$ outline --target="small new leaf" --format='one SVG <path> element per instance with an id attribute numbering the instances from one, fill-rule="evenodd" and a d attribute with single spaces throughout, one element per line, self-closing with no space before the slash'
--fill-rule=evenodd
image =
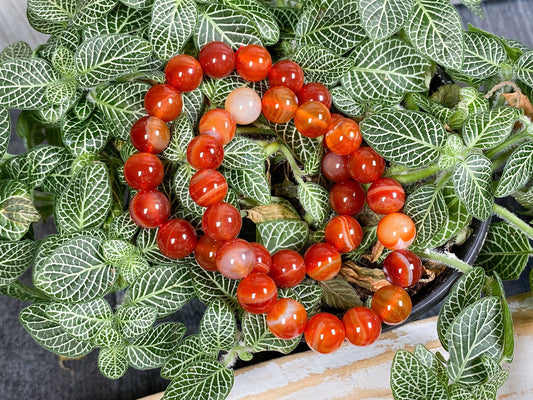
<path id="1" fill-rule="evenodd" d="M 322 301 L 330 307 L 341 310 L 347 310 L 353 307 L 362 306 L 363 304 L 353 287 L 344 279 L 339 277 L 327 281 L 319 282 L 318 284 L 323 290 Z"/>
<path id="2" fill-rule="evenodd" d="M 147 306 L 139 306 L 124 306 L 118 309 L 117 313 L 115 315 L 116 326 L 118 330 L 124 338 L 129 339 L 142 335 L 148 331 L 156 321 L 158 313 L 156 308 Z"/>
<path id="3" fill-rule="evenodd" d="M 199 329 L 200 333 L 200 342 L 203 348 L 210 352 L 225 350 L 230 350 L 236 343 L 236 322 L 234 313 L 227 303 L 221 300 L 217 300 L 209 305 L 201 320 Z"/>
<path id="4" fill-rule="evenodd" d="M 106 377 L 110 379 L 118 379 L 122 377 L 126 372 L 129 366 L 127 358 L 123 347 L 115 347 L 111 348 L 101 348 L 99 352 L 98 359 L 98 367 L 101 373 Z"/>
<path id="5" fill-rule="evenodd" d="M 264 150 L 257 142 L 242 136 L 236 136 L 233 140 L 224 147 L 224 158 L 222 164 L 222 166 L 226 168 L 239 170 L 240 169 L 252 168 L 257 165 L 264 162 L 266 158 Z"/>
<path id="6" fill-rule="evenodd" d="M 331 213 L 331 209 L 329 199 L 329 193 L 327 189 L 318 184 L 312 182 L 308 182 L 303 184 L 298 185 L 298 198 L 304 209 L 307 212 L 314 222 L 315 226 L 321 226 L 326 222 Z"/>
<path id="7" fill-rule="evenodd" d="M 273 254 L 282 249 L 290 249 L 298 251 L 305 247 L 309 234 L 309 227 L 305 222 L 296 220 L 274 220 L 257 224 L 257 241 L 264 245 L 268 249 L 271 254 Z"/>

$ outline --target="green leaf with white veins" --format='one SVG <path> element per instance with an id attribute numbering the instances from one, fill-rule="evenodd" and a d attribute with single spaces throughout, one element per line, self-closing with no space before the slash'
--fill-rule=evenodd
<path id="1" fill-rule="evenodd" d="M 187 115 L 192 124 L 196 126 L 201 118 L 204 104 L 204 96 L 202 92 L 201 87 L 200 87 L 190 92 L 182 93 L 183 107 L 182 112 Z"/>
<path id="2" fill-rule="evenodd" d="M 477 113 L 469 116 L 464 123 L 462 132 L 465 143 L 469 148 L 484 150 L 492 148 L 503 142 L 510 134 L 516 121 L 520 116 L 521 112 L 517 108 L 511 107 L 500 107 L 481 113 Z"/>
<path id="3" fill-rule="evenodd" d="M 32 13 L 36 18 L 48 21 L 66 23 L 70 22 L 77 12 L 78 6 L 77 1 L 73 0 L 28 0 L 28 12 Z"/>
<path id="4" fill-rule="evenodd" d="M 156 321 L 158 313 L 156 308 L 147 306 L 124 306 L 119 308 L 115 315 L 116 326 L 118 330 L 124 338 L 129 339 L 137 337 L 147 332 Z"/>
<path id="5" fill-rule="evenodd" d="M 153 4 L 153 0 L 120 0 L 121 2 L 129 7 L 136 9 L 141 9 L 150 8 Z"/>
<path id="6" fill-rule="evenodd" d="M 230 279 L 225 277 L 217 271 L 208 271 L 199 266 L 195 259 L 189 266 L 191 276 L 196 293 L 200 301 L 201 301 L 205 304 L 210 304 L 218 300 L 226 301 L 230 304 L 234 305 L 238 304 L 236 296 L 237 287 L 239 283 L 239 280 Z"/>
<path id="7" fill-rule="evenodd" d="M 239 11 L 251 19 L 255 25 L 264 45 L 274 45 L 279 41 L 280 35 L 280 29 L 272 12 L 266 7 L 256 0 L 225 0 L 225 3 Z"/>
<path id="8" fill-rule="evenodd" d="M 90 39 L 82 43 L 76 52 L 75 59 L 78 83 L 83 87 L 90 87 L 95 86 L 100 83 L 108 82 L 120 76 L 134 71 L 145 63 L 151 55 L 151 45 L 146 41 L 137 37 L 126 34 L 114 34 L 112 35 L 101 35 Z"/>
<path id="9" fill-rule="evenodd" d="M 0 286 L 7 286 L 16 281 L 30 266 L 33 260 L 36 248 L 38 243 L 31 240 L 24 240 L 22 241 L 0 241 L 0 254 L 2 254 L 2 258 L 0 260 Z"/>
<path id="10" fill-rule="evenodd" d="M 174 121 L 170 127 L 171 138 L 169 144 L 162 154 L 165 159 L 172 162 L 183 162 L 187 160 L 187 156 L 186 156 L 188 144 L 194 137 L 193 125 L 189 119 L 185 114 L 182 114 Z"/>
<path id="11" fill-rule="evenodd" d="M 333 104 L 337 110 L 351 118 L 355 118 L 363 116 L 366 110 L 366 106 L 360 102 L 356 101 L 350 92 L 341 86 L 338 86 L 329 90 L 332 96 Z"/>
<path id="12" fill-rule="evenodd" d="M 411 13 L 413 6 L 413 0 L 359 0 L 359 14 L 361 18 L 362 26 L 369 37 L 374 40 L 381 40 L 391 36 L 402 28 L 407 21 Z"/>
<path id="13" fill-rule="evenodd" d="M 108 302 L 101 298 L 87 302 L 74 304 L 52 303 L 46 306 L 45 312 L 47 316 L 57 323 L 70 335 L 80 340 L 89 341 L 104 327 L 110 327 L 113 321 L 113 312 Z"/>
<path id="14" fill-rule="evenodd" d="M 249 82 L 246 81 L 235 72 L 221 79 L 208 78 L 204 79 L 201 86 L 201 90 L 213 105 L 218 105 L 223 106 L 228 95 L 237 88 L 249 86 Z"/>
<path id="15" fill-rule="evenodd" d="M 19 317 L 21 324 L 35 341 L 44 348 L 58 355 L 72 358 L 81 357 L 91 352 L 94 347 L 91 343 L 76 339 L 65 332 L 61 326 L 48 317 L 45 312 L 46 304 L 35 304 L 25 308 L 20 312 Z"/>
<path id="16" fill-rule="evenodd" d="M 484 79 L 496 75 L 499 71 L 503 63 L 507 61 L 507 56 L 505 50 L 500 41 L 495 38 L 484 35 L 474 32 L 465 32 L 464 36 L 465 42 L 465 56 L 461 72 L 469 77 L 479 79 Z"/>
<path id="17" fill-rule="evenodd" d="M 216 353 L 206 354 L 205 349 L 201 346 L 199 335 L 189 335 L 181 342 L 175 353 L 164 365 L 161 370 L 161 376 L 170 380 L 178 377 L 185 371 L 188 366 L 192 365 L 196 362 L 201 360 L 214 361 L 216 360 Z"/>
<path id="18" fill-rule="evenodd" d="M 81 231 L 85 229 L 100 227 L 107 217 L 107 214 L 110 208 L 112 199 L 109 174 L 105 165 L 100 163 L 96 163 L 87 166 L 77 173 L 69 185 L 66 191 L 58 197 L 55 207 L 55 220 L 60 233 L 72 233 Z"/>
<path id="19" fill-rule="evenodd" d="M 354 307 L 363 305 L 361 299 L 352 286 L 344 278 L 336 277 L 330 280 L 317 283 L 323 290 L 322 301 L 330 307 L 341 310 L 347 310 Z"/>
<path id="20" fill-rule="evenodd" d="M 518 60 L 514 68 L 516 74 L 518 78 L 529 86 L 533 88 L 533 50 L 523 54 Z"/>
<path id="21" fill-rule="evenodd" d="M 0 64 L 0 106 L 12 109 L 38 109 L 43 107 L 47 104 L 46 93 L 49 86 L 60 78 L 59 74 L 55 71 L 49 63 L 42 59 L 38 58 L 20 58 L 7 61 Z"/>
<path id="22" fill-rule="evenodd" d="M 329 199 L 329 191 L 320 185 L 312 182 L 309 182 L 298 185 L 298 198 L 304 209 L 313 220 L 315 225 L 319 226 L 323 225 L 331 214 L 331 209 Z"/>
<path id="23" fill-rule="evenodd" d="M 365 34 L 360 23 L 358 9 L 358 4 L 357 0 L 340 0 L 336 1 L 324 0 L 306 1 L 302 11 L 299 22 L 296 28 L 296 40 L 300 46 L 319 43 L 340 55 L 345 53 L 356 46 L 365 38 Z"/>
<path id="24" fill-rule="evenodd" d="M 98 153 L 104 148 L 108 141 L 111 134 L 99 113 L 94 113 L 88 118 L 82 121 L 78 120 L 76 116 L 70 113 L 63 119 L 61 131 L 64 145 L 70 150 L 73 155 L 78 156 L 87 153 Z"/>
<path id="25" fill-rule="evenodd" d="M 307 45 L 298 48 L 292 58 L 292 60 L 301 66 L 304 71 L 307 82 L 319 82 L 329 87 L 336 85 L 345 74 L 349 71 L 353 64 L 353 59 L 342 57 L 326 48 L 318 45 Z"/>
<path id="26" fill-rule="evenodd" d="M 15 241 L 21 239 L 28 230 L 31 223 L 39 220 L 40 216 L 32 201 L 32 197 L 28 187 L 20 181 L 8 180 L 0 180 L 0 239 Z"/>
<path id="27" fill-rule="evenodd" d="M 259 314 L 245 313 L 242 322 L 242 331 L 245 344 L 252 352 L 275 351 L 285 354 L 287 354 L 294 350 L 301 340 L 301 336 L 288 340 L 278 338 L 271 333 L 266 322 L 266 314 Z"/>
<path id="28" fill-rule="evenodd" d="M 495 192 L 495 197 L 505 197 L 516 192 L 527 184 L 533 176 L 533 143 L 529 142 L 517 148 L 508 158 L 501 177 Z"/>
<path id="29" fill-rule="evenodd" d="M 98 359 L 98 367 L 101 373 L 106 377 L 110 379 L 118 379 L 122 377 L 126 372 L 129 366 L 127 358 L 123 347 L 115 347 L 111 348 L 101 348 L 99 352 Z"/>
<path id="30" fill-rule="evenodd" d="M 365 118 L 360 125 L 361 132 L 366 142 L 375 150 L 386 159 L 396 164 L 408 167 L 420 168 L 428 165 L 438 160 L 447 137 L 446 131 L 441 123 L 435 118 L 427 114 L 410 111 L 390 111 L 392 112 L 377 113 Z"/>
<path id="31" fill-rule="evenodd" d="M 138 33 L 140 37 L 148 24 L 151 16 L 150 10 L 138 10 L 124 5 L 120 5 L 93 24 L 86 26 L 83 31 L 83 36 L 85 40 L 99 35 L 106 34 L 127 33 L 133 35 Z"/>
<path id="32" fill-rule="evenodd" d="M 94 337 L 91 342 L 98 347 L 104 347 L 113 348 L 122 347 L 125 343 L 124 339 L 113 326 L 103 326 Z"/>
<path id="33" fill-rule="evenodd" d="M 257 203 L 262 205 L 271 204 L 271 199 L 270 186 L 266 178 L 265 167 L 263 163 L 244 169 L 236 170 L 238 169 L 225 170 L 224 174 L 230 187 L 234 189 L 244 197 Z"/>
<path id="34" fill-rule="evenodd" d="M 263 147 L 256 142 L 243 136 L 237 136 L 224 147 L 224 159 L 222 163 L 222 166 L 229 169 L 243 169 L 250 168 L 265 161 L 266 157 Z"/>
<path id="35" fill-rule="evenodd" d="M 11 44 L 6 47 L 1 51 L 0 56 L 0 63 L 10 60 L 21 58 L 27 58 L 31 57 L 32 53 L 32 49 L 28 43 L 22 41 L 18 41 Z"/>
<path id="36" fill-rule="evenodd" d="M 404 27 L 404 31 L 415 48 L 423 54 L 442 65 L 457 70 L 461 70 L 464 56 L 464 41 L 462 23 L 460 15 L 453 5 L 447 0 L 414 0 L 413 12 Z"/>
<path id="37" fill-rule="evenodd" d="M 492 213 L 492 208 L 494 201 L 492 189 L 492 163 L 488 158 L 481 154 L 474 153 L 459 162 L 455 167 L 454 172 L 452 177 L 456 194 L 465 206 L 471 215 L 481 220 L 486 220 Z"/>
<path id="38" fill-rule="evenodd" d="M 431 370 L 426 367 L 412 354 L 405 350 L 399 350 L 395 355 L 392 363 L 390 379 L 391 379 L 391 387 L 393 394 L 395 400 L 421 400 L 425 399 L 438 400 L 447 400 L 448 396 L 446 387 Z"/>
<path id="39" fill-rule="evenodd" d="M 99 19 L 104 17 L 109 12 L 119 3 L 119 0 L 78 0 L 77 3 L 78 8 L 76 13 L 73 19 L 73 24 L 78 27 L 82 27 L 88 25 L 96 23 Z"/>
<path id="40" fill-rule="evenodd" d="M 233 370 L 215 361 L 198 361 L 187 368 L 180 376 L 173 380 L 167 388 L 164 395 L 163 400 L 182 400 L 186 399 L 217 400 L 222 400 L 226 399 L 231 390 L 234 381 Z"/>
<path id="41" fill-rule="evenodd" d="M 351 53 L 350 57 L 353 61 L 353 67 L 341 80 L 341 85 L 357 100 L 361 102 L 379 102 L 407 92 L 421 92 L 427 90 L 429 86 L 431 62 L 422 56 L 410 45 L 396 38 L 391 38 L 380 41 L 368 41 L 359 46 Z"/>
<path id="42" fill-rule="evenodd" d="M 447 370 L 451 380 L 456 383 L 471 385 L 483 382 L 487 376 L 481 357 L 497 358 L 501 356 L 504 342 L 503 321 L 503 312 L 500 298 L 491 296 L 482 298 L 462 311 L 454 320 L 447 335 L 449 352 L 450 356 L 447 365 Z"/>
<path id="43" fill-rule="evenodd" d="M 159 59 L 163 60 L 167 60 L 180 53 L 186 43 L 193 34 L 198 16 L 198 9 L 194 0 L 155 0 L 152 9 L 152 16 L 148 31 L 149 36 L 154 52 Z"/>
<path id="44" fill-rule="evenodd" d="M 207 351 L 230 350 L 236 343 L 236 322 L 233 310 L 225 302 L 218 300 L 210 304 L 204 314 L 200 323 L 199 329 L 200 335 L 200 342 L 203 348 L 207 349 Z"/>
<path id="45" fill-rule="evenodd" d="M 268 249 L 271 254 L 273 254 L 282 249 L 289 249 L 299 251 L 303 249 L 307 242 L 309 235 L 309 227 L 305 222 L 296 220 L 275 220 L 271 221 L 263 222 L 256 225 L 257 233 L 257 241 L 264 245 Z"/>
<path id="46" fill-rule="evenodd" d="M 178 199 L 182 207 L 198 216 L 202 216 L 205 210 L 205 208 L 198 205 L 193 201 L 190 195 L 189 190 L 189 182 L 195 171 L 192 168 L 188 163 L 183 163 L 176 172 L 174 176 L 174 189 Z"/>
<path id="47" fill-rule="evenodd" d="M 71 80 L 59 80 L 49 85 L 46 92 L 46 99 L 50 104 L 55 105 L 61 105 L 69 101 L 75 97 L 77 93 L 77 85 L 75 81 Z"/>

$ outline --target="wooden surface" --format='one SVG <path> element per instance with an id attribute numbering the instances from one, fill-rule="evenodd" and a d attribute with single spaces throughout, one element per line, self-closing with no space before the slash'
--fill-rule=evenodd
<path id="1" fill-rule="evenodd" d="M 374 345 L 362 348 L 346 344 L 336 353 L 329 355 L 321 355 L 310 351 L 285 357 L 236 371 L 235 385 L 227 400 L 377 400 L 392 399 L 389 383 L 389 373 L 393 356 L 398 349 L 412 350 L 415 344 L 422 343 L 433 352 L 438 351 L 446 354 L 437 338 L 436 317 L 413 323 L 383 334 Z M 530 293 L 509 299 L 515 330 L 515 358 L 509 369 L 510 377 L 498 393 L 498 400 L 518 400 L 533 399 L 533 385 L 531 363 L 533 356 L 533 297 Z M 140 400 L 160 400 L 163 394 L 157 394 Z"/>

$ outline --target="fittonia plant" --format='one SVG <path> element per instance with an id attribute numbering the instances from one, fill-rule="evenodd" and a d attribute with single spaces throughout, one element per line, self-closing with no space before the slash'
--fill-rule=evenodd
<path id="1" fill-rule="evenodd" d="M 0 188 L 0 293 L 33 303 L 22 311 L 19 319 L 30 335 L 44 348 L 64 357 L 79 357 L 98 350 L 98 367 L 105 376 L 118 380 L 129 367 L 143 369 L 162 367 L 161 374 L 171 380 L 165 399 L 226 399 L 234 381 L 231 367 L 236 359 L 250 360 L 257 351 L 273 350 L 289 354 L 302 339 L 279 340 L 267 328 L 265 316 L 243 312 L 237 300 L 238 281 L 200 268 L 192 256 L 173 261 L 160 253 L 156 240 L 157 230 L 139 229 L 126 210 L 133 192 L 126 186 L 122 172 L 124 162 L 136 151 L 129 139 L 131 125 L 146 114 L 143 97 L 152 86 L 165 81 L 164 66 L 175 54 L 186 53 L 195 56 L 203 46 L 218 39 L 236 50 L 251 43 L 266 46 L 275 60 L 290 59 L 302 66 L 307 82 L 319 82 L 330 88 L 334 111 L 359 122 L 364 141 L 389 162 L 385 175 L 403 184 L 407 196 L 404 211 L 416 224 L 417 236 L 411 249 L 424 259 L 456 268 L 466 273 L 446 299 L 439 318 L 438 334 L 448 358 L 417 345 L 415 352 L 398 351 L 392 366 L 391 384 L 395 399 L 491 399 L 509 374 L 499 363 L 513 361 L 512 324 L 501 281 L 518 278 L 532 252 L 533 227 L 494 201 L 512 195 L 525 209 L 533 209 L 533 127 L 531 120 L 533 93 L 533 51 L 516 41 L 503 39 L 473 27 L 463 32 L 460 16 L 448 0 L 309 0 L 305 2 L 244 0 L 197 1 L 191 0 L 28 0 L 28 18 L 34 29 L 51 35 L 49 41 L 35 49 L 20 41 L 9 46 L 0 54 L 0 151 L 2 156 Z M 320 169 L 324 148 L 320 140 L 301 136 L 294 123 L 272 124 L 262 117 L 253 124 L 239 127 L 236 139 L 226 145 L 221 170 L 230 187 L 226 200 L 256 224 L 256 238 L 273 254 L 282 249 L 301 251 L 324 238 L 324 227 L 333 215 L 328 198 L 329 184 Z M 209 109 L 220 107 L 235 88 L 248 87 L 262 95 L 268 87 L 267 81 L 251 83 L 234 73 L 221 79 L 205 78 L 199 88 L 183 94 L 183 112 L 170 126 L 171 142 L 161 155 L 166 171 L 161 188 L 171 201 L 172 214 L 198 227 L 204 210 L 191 199 L 187 186 L 194 172 L 185 154 L 201 116 Z M 290 289 L 280 289 L 280 296 L 297 299 L 311 316 L 324 305 L 343 311 L 362 302 L 345 279 L 338 278 L 321 284 L 309 279 Z M 504 221 L 492 224 L 475 268 L 448 252 L 452 245 L 465 242 L 472 219 L 486 220 L 495 214 Z M 197 334 L 184 338 L 185 326 L 163 321 L 195 297 L 208 305 Z M 377 216 L 366 210 L 363 243 L 344 258 L 353 262 L 375 251 Z M 11 129 L 10 109 L 22 110 L 15 128 L 29 150 L 23 156 L 6 155 Z M 32 223 L 52 216 L 59 234 L 34 239 Z M 121 302 L 114 311 L 105 296 L 120 292 Z M 30 269 L 34 285 L 26 285 L 18 279 Z M 463 1 L 477 7 L 479 1 Z"/>

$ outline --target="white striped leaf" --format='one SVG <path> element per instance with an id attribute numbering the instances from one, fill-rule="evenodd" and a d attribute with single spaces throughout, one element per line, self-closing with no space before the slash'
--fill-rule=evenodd
<path id="1" fill-rule="evenodd" d="M 221 300 L 216 300 L 209 305 L 202 318 L 199 328 L 199 338 L 202 348 L 206 349 L 208 352 L 212 352 L 224 350 L 229 350 L 237 344 L 236 333 L 236 321 L 233 311 L 227 303 Z"/>
<path id="2" fill-rule="evenodd" d="M 518 78 L 526 84 L 531 87 L 533 87 L 533 50 L 523 54 L 518 60 L 515 66 L 515 72 Z"/>
<path id="3" fill-rule="evenodd" d="M 33 29 L 44 34 L 54 35 L 56 34 L 60 34 L 67 26 L 65 22 L 56 22 L 43 19 L 36 15 L 38 14 L 31 9 L 27 9 L 27 17 L 28 21 Z"/>
<path id="4" fill-rule="evenodd" d="M 138 225 L 134 222 L 128 211 L 113 218 L 109 227 L 108 231 L 108 235 L 110 239 L 114 239 L 131 240 L 135 235 L 139 229 Z"/>
<path id="5" fill-rule="evenodd" d="M 140 229 L 136 239 L 136 245 L 142 256 L 149 262 L 153 264 L 171 264 L 177 261 L 173 260 L 163 255 L 160 251 L 158 247 L 157 240 L 157 233 L 158 229 Z"/>
<path id="6" fill-rule="evenodd" d="M 6 47 L 1 51 L 0 56 L 0 63 L 6 61 L 21 58 L 27 58 L 31 57 L 32 53 L 32 49 L 28 43 L 22 41 L 18 41 L 11 44 Z"/>
<path id="7" fill-rule="evenodd" d="M 321 226 L 326 222 L 331 213 L 331 208 L 329 198 L 329 191 L 317 183 L 312 182 L 308 182 L 303 184 L 298 185 L 298 198 L 303 208 L 313 221 L 314 225 Z"/>
<path id="8" fill-rule="evenodd" d="M 104 148 L 108 141 L 111 134 L 99 113 L 94 113 L 88 118 L 84 120 L 78 120 L 76 116 L 70 112 L 63 121 L 61 130 L 64 145 L 68 148 L 73 155 L 78 156 L 88 153 L 91 154 L 98 153 Z"/>
<path id="9" fill-rule="evenodd" d="M 73 80 L 59 80 L 52 83 L 47 87 L 46 94 L 46 99 L 49 104 L 54 105 L 61 105 L 70 101 L 76 96 L 77 92 L 77 83 Z"/>
<path id="10" fill-rule="evenodd" d="M 242 87 L 250 86 L 250 82 L 246 81 L 235 72 L 223 78 L 219 79 L 208 78 L 204 79 L 201 88 L 202 91 L 209 100 L 212 105 L 224 107 L 225 101 L 228 95 L 235 89 Z"/>
<path id="11" fill-rule="evenodd" d="M 139 275 L 150 268 L 150 265 L 146 259 L 142 256 L 138 254 L 133 254 L 123 260 L 117 265 L 120 271 L 120 275 L 122 280 L 123 280 L 123 284 L 128 285 L 132 284 Z"/>
<path id="12" fill-rule="evenodd" d="M 363 137 L 369 145 L 386 159 L 396 164 L 407 167 L 420 168 L 428 165 L 438 160 L 447 137 L 447 133 L 443 126 L 436 118 L 424 113 L 409 111 L 390 111 L 392 112 L 376 113 L 366 118 L 361 122 L 360 127 Z"/>
<path id="13" fill-rule="evenodd" d="M 120 0 L 121 2 L 122 3 L 129 7 L 136 9 L 144 9 L 152 7 L 153 3 L 154 0 Z"/>
<path id="14" fill-rule="evenodd" d="M 274 45 L 279 41 L 280 35 L 280 30 L 276 20 L 269 7 L 268 8 L 264 6 L 257 0 L 225 0 L 226 4 L 227 4 L 245 15 L 252 20 L 265 46 L 268 45 Z"/>
<path id="15" fill-rule="evenodd" d="M 182 93 L 183 107 L 183 113 L 187 115 L 192 124 L 192 125 L 196 126 L 198 123 L 202 114 L 204 103 L 204 96 L 200 87 L 190 92 Z"/>
<path id="16" fill-rule="evenodd" d="M 279 290 L 279 297 L 281 298 L 285 297 L 294 299 L 298 301 L 303 305 L 305 309 L 308 314 L 313 314 L 315 310 L 317 305 L 319 304 L 324 293 L 324 290 L 316 283 L 314 281 L 306 280 L 296 286 L 292 288 L 284 288 Z"/>
<path id="17" fill-rule="evenodd" d="M 161 370 L 161 376 L 170 380 L 177 378 L 190 366 L 201 360 L 212 361 L 216 361 L 216 353 L 211 353 L 207 354 L 206 349 L 201 346 L 199 335 L 189 335 L 182 341 L 171 358 L 167 360 Z"/>
<path id="18" fill-rule="evenodd" d="M 289 249 L 298 251 L 302 250 L 307 243 L 307 240 L 309 236 L 309 227 L 305 222 L 296 220 L 273 220 L 256 224 L 257 232 L 257 241 L 264 245 L 268 249 L 271 254 L 273 254 L 282 249 Z"/>
<path id="19" fill-rule="evenodd" d="M 49 301 L 48 297 L 39 291 L 31 288 L 19 281 L 17 281 L 7 286 L 0 286 L 0 295 L 2 295 L 13 298 L 19 300 L 34 303 L 45 303 Z"/>
<path id="20" fill-rule="evenodd" d="M 464 56 L 464 41 L 462 23 L 461 18 L 458 12 L 448 0 L 414 0 L 413 12 L 407 21 L 404 30 L 414 47 L 423 54 L 440 64 L 446 67 L 457 70 L 461 70 Z"/>
<path id="21" fill-rule="evenodd" d="M 367 35 L 373 40 L 381 40 L 390 37 L 401 29 L 407 21 L 411 13 L 413 6 L 413 0 L 359 0 L 359 13 L 362 25 Z"/>
<path id="22" fill-rule="evenodd" d="M 68 23 L 73 19 L 78 9 L 78 0 L 28 0 L 28 12 L 32 13 L 33 16 L 38 19 L 60 23 Z"/>
<path id="23" fill-rule="evenodd" d="M 69 156 L 63 147 L 44 145 L 42 146 L 35 147 L 25 154 L 21 156 L 25 158 L 23 170 L 23 175 L 19 175 L 19 178 L 25 182 L 31 187 L 40 187 L 46 178 L 56 167 L 62 159 Z"/>
<path id="24" fill-rule="evenodd" d="M 127 358 L 123 347 L 115 347 L 111 348 L 101 348 L 99 352 L 98 359 L 98 367 L 101 373 L 106 377 L 110 379 L 118 379 L 122 377 L 126 372 L 129 366 Z"/>
<path id="25" fill-rule="evenodd" d="M 294 36 L 299 19 L 300 14 L 300 10 L 290 7 L 270 7 L 269 9 L 273 15 L 280 30 L 280 37 L 285 38 L 289 37 L 291 38 Z"/>
<path id="26" fill-rule="evenodd" d="M 148 29 L 148 33 L 153 50 L 156 56 L 160 59 L 165 61 L 180 53 L 194 31 L 198 17 L 198 9 L 194 0 L 155 0 L 152 9 L 151 21 Z"/>
<path id="27" fill-rule="evenodd" d="M 502 64 L 507 61 L 507 56 L 505 50 L 500 41 L 495 38 L 491 37 L 475 32 L 465 32 L 464 36 L 465 42 L 465 55 L 461 73 L 476 79 L 484 79 L 496 75 L 500 69 Z"/>
<path id="28" fill-rule="evenodd" d="M 116 328 L 126 340 L 127 339 L 135 338 L 148 332 L 157 319 L 158 313 L 156 308 L 152 307 L 135 305 L 136 306 L 124 306 L 119 308 L 115 315 Z"/>
<path id="29" fill-rule="evenodd" d="M 419 92 L 427 90 L 429 86 L 431 62 L 422 56 L 410 45 L 396 38 L 390 38 L 380 41 L 368 41 L 357 47 L 350 56 L 353 60 L 353 67 L 341 80 L 341 85 L 350 92 L 354 99 L 363 102 L 373 102 L 385 100 L 407 92 Z"/>
<path id="30" fill-rule="evenodd" d="M 219 300 L 225 301 L 233 305 L 237 305 L 236 292 L 239 281 L 237 280 L 227 278 L 218 272 L 208 271 L 200 267 L 196 261 L 196 259 L 189 264 L 190 272 L 195 290 L 199 300 L 205 304 L 209 304 Z"/>
<path id="31" fill-rule="evenodd" d="M 483 155 L 473 153 L 462 160 L 455 166 L 453 175 L 452 177 L 456 194 L 472 216 L 481 220 L 486 220 L 492 213 L 492 207 L 494 202 L 492 184 L 492 164 L 490 160 Z"/>
<path id="32" fill-rule="evenodd" d="M 83 37 L 86 40 L 99 35 L 108 34 L 126 33 L 131 35 L 138 34 L 140 37 L 150 20 L 150 10 L 138 10 L 122 5 L 121 4 L 102 18 L 98 20 L 95 24 L 91 24 L 85 27 L 83 31 Z"/>
<path id="33" fill-rule="evenodd" d="M 294 350 L 301 340 L 301 336 L 287 340 L 278 338 L 271 333 L 266 322 L 266 314 L 257 314 L 245 313 L 242 319 L 242 331 L 245 344 L 252 352 L 272 351 L 276 351 L 283 354 L 287 354 Z"/>
<path id="34" fill-rule="evenodd" d="M 170 127 L 171 137 L 169 144 L 162 154 L 165 159 L 172 162 L 185 162 L 187 159 L 187 148 L 189 143 L 194 137 L 193 125 L 189 119 L 185 114 L 182 114 L 174 121 Z"/>
<path id="35" fill-rule="evenodd" d="M 222 166 L 229 169 L 244 169 L 253 167 L 265 161 L 266 157 L 263 147 L 256 142 L 243 136 L 237 136 L 224 147 L 224 159 L 222 163 Z"/>
<path id="36" fill-rule="evenodd" d="M 527 184 L 533 176 L 533 143 L 529 142 L 517 148 L 508 158 L 501 177 L 495 192 L 495 197 L 505 197 L 516 192 Z"/>
<path id="37" fill-rule="evenodd" d="M 469 148 L 484 150 L 492 148 L 501 143 L 510 135 L 516 121 L 520 117 L 521 113 L 517 108 L 511 107 L 500 107 L 481 113 L 471 114 L 464 123 L 462 132 L 465 143 Z"/>
<path id="38" fill-rule="evenodd" d="M 122 240 L 114 239 L 110 239 L 112 240 L 107 240 L 102 243 L 102 252 L 105 259 L 110 263 L 115 264 L 119 263 L 128 257 L 136 253 L 136 247 L 129 242 Z"/>
<path id="39" fill-rule="evenodd" d="M 46 192 L 51 193 L 58 195 L 65 191 L 69 183 L 72 175 L 71 167 L 75 158 L 69 153 L 65 152 L 61 158 L 54 168 L 48 172 L 41 184 L 42 190 Z"/>
<path id="40" fill-rule="evenodd" d="M 358 118 L 364 115 L 366 110 L 366 106 L 362 103 L 355 100 L 350 92 L 340 85 L 329 90 L 332 96 L 333 104 L 338 111 L 343 114 L 349 117 L 354 118 Z"/>
<path id="41" fill-rule="evenodd" d="M 0 107 L 0 158 L 3 158 L 4 154 L 6 153 L 10 138 L 11 132 L 11 122 L 9 110 L 5 108 Z"/>
<path id="42" fill-rule="evenodd" d="M 323 291 L 322 300 L 324 304 L 338 310 L 347 310 L 353 307 L 362 306 L 363 304 L 361 299 L 350 283 L 343 278 L 339 277 L 334 278 L 326 281 L 318 282 L 318 284 Z"/>
<path id="43" fill-rule="evenodd" d="M 37 111 L 40 121 L 46 125 L 60 125 L 70 109 L 71 109 L 78 100 L 81 93 L 79 89 L 75 96 L 65 103 L 59 105 L 49 104 L 38 110 Z"/>
<path id="44" fill-rule="evenodd" d="M 271 193 L 270 186 L 266 178 L 264 162 L 245 169 L 235 169 L 225 170 L 224 174 L 227 180 L 229 186 L 239 193 L 245 198 L 261 205 L 266 205 L 271 203 Z"/>
<path id="45" fill-rule="evenodd" d="M 448 378 L 446 370 L 445 365 L 441 359 L 435 354 L 429 350 L 422 344 L 416 344 L 413 354 L 420 362 L 423 366 L 427 368 L 436 375 L 439 380 L 445 385 L 449 384 L 448 383 Z"/>
<path id="46" fill-rule="evenodd" d="M 184 163 L 180 166 L 179 166 L 174 176 L 174 190 L 181 207 L 197 216 L 202 216 L 205 210 L 205 208 L 198 205 L 193 201 L 190 195 L 189 190 L 189 183 L 195 171 L 192 168 L 188 163 Z"/>
<path id="47" fill-rule="evenodd" d="M 112 348 L 122 347 L 125 343 L 124 339 L 114 327 L 110 326 L 103 326 L 97 333 L 93 338 L 91 342 L 97 347 Z"/>
<path id="48" fill-rule="evenodd" d="M 77 11 L 73 19 L 73 24 L 78 27 L 82 27 L 96 23 L 99 19 L 103 18 L 109 12 L 118 4 L 119 0 L 77 0 Z"/>
<path id="49" fill-rule="evenodd" d="M 55 204 L 55 220 L 60 233 L 70 233 L 79 232 L 85 229 L 100 227 L 107 217 L 107 214 L 111 205 L 112 199 L 109 174 L 105 165 L 100 163 L 96 163 L 84 167 L 76 174 L 65 192 L 60 195 Z"/>
<path id="50" fill-rule="evenodd" d="M 36 222 L 40 219 L 40 215 L 33 203 L 31 194 L 29 188 L 23 183 L 19 181 L 5 179 L 0 181 L 0 240 L 16 241 L 21 239 L 28 230 L 32 222 Z"/>
<path id="51" fill-rule="evenodd" d="M 74 53 L 69 49 L 60 45 L 54 52 L 51 59 L 51 63 L 55 70 L 64 76 L 73 77 L 75 74 Z M 77 85 L 73 81 L 75 89 L 77 89 Z M 49 87 L 48 92 L 52 90 Z M 51 96 L 48 94 L 47 92 L 47 96 Z M 69 80 L 68 82 L 73 82 Z"/>
<path id="52" fill-rule="evenodd" d="M 2 258 L 0 260 L 0 286 L 7 286 L 16 281 L 30 266 L 33 260 L 37 247 L 37 243 L 32 240 L 24 240 L 20 241 L 0 241 L 0 254 L 2 254 Z"/>

